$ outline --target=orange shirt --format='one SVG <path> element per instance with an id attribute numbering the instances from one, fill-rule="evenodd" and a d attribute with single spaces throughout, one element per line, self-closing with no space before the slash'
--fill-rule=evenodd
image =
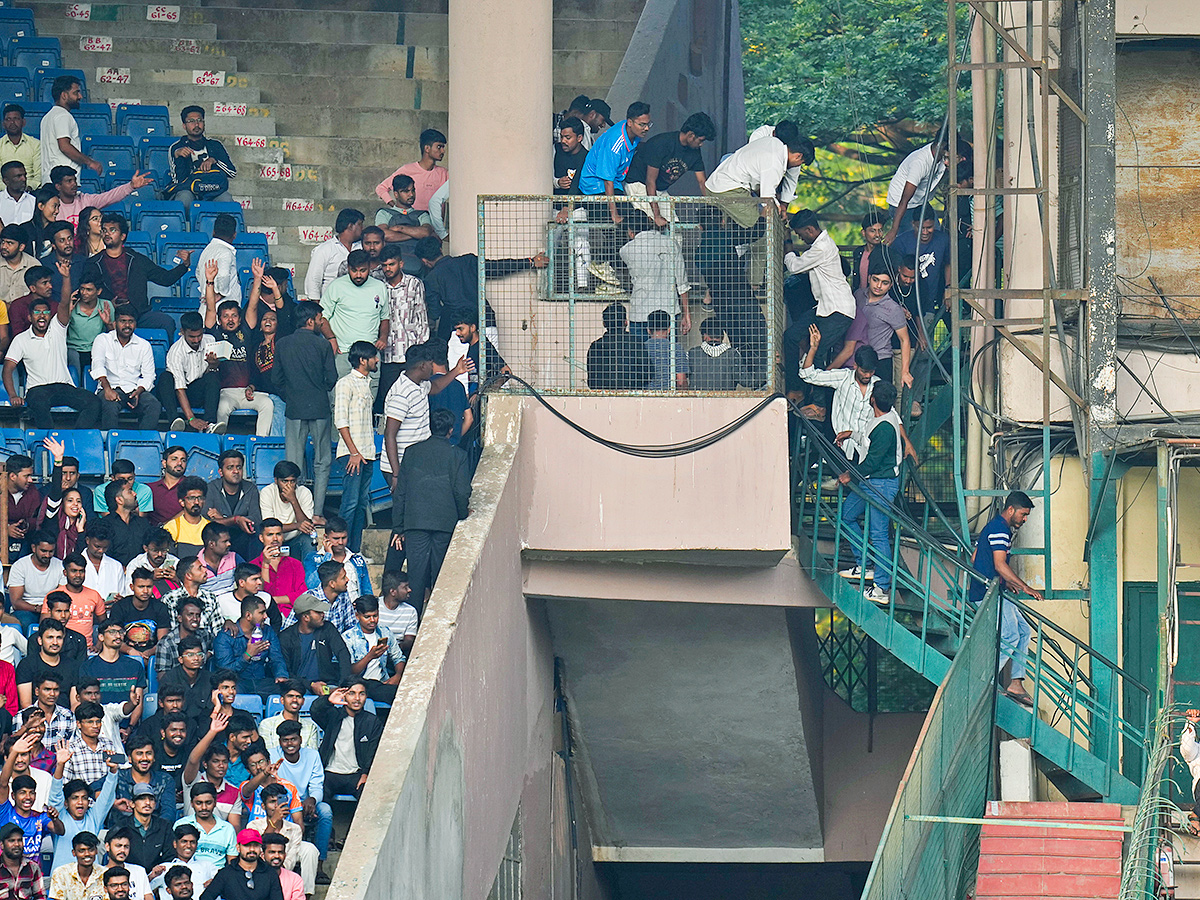
<path id="1" fill-rule="evenodd" d="M 98 592 L 93 589 L 84 587 L 77 593 L 71 593 L 65 584 L 57 589 L 67 592 L 71 598 L 70 617 L 67 627 L 85 637 L 89 651 L 93 649 L 93 632 L 96 619 L 105 617 L 107 611 L 104 600 Z"/>

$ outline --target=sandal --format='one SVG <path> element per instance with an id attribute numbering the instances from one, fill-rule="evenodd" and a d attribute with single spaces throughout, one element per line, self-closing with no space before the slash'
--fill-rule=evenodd
<path id="1" fill-rule="evenodd" d="M 1005 696 L 1031 709 L 1034 708 L 1034 702 L 1032 697 L 1024 691 L 1012 691 L 1007 689 L 1003 691 Z"/>

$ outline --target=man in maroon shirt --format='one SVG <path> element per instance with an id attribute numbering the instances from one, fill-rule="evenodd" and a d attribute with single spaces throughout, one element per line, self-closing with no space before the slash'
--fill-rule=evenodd
<path id="1" fill-rule="evenodd" d="M 14 454 L 5 461 L 5 470 L 7 474 L 7 487 L 9 494 L 8 517 L 8 534 L 10 559 L 15 560 L 27 552 L 28 538 L 32 534 L 42 503 L 42 495 L 32 484 L 33 474 L 33 460 L 26 455 Z"/>
<path id="2" fill-rule="evenodd" d="M 155 526 L 161 526 L 181 512 L 182 508 L 177 495 L 176 485 L 185 474 L 188 460 L 187 451 L 183 447 L 174 445 L 166 448 L 162 457 L 162 478 L 148 485 L 153 497 L 153 509 L 147 516 Z"/>
<path id="3" fill-rule="evenodd" d="M 35 299 L 45 300 L 49 302 L 51 316 L 57 315 L 59 302 L 57 297 L 53 296 L 52 270 L 39 265 L 26 270 L 24 278 L 29 293 L 13 301 L 8 306 L 10 333 L 13 337 L 29 329 L 31 325 L 30 306 Z"/>

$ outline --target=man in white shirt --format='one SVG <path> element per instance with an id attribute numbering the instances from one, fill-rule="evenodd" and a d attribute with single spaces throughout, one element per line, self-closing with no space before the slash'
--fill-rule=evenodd
<path id="1" fill-rule="evenodd" d="M 55 166 L 69 166 L 78 171 L 87 166 L 99 174 L 104 171 L 101 163 L 82 153 L 78 126 L 70 111 L 79 108 L 82 101 L 82 88 L 79 78 L 69 75 L 63 75 L 56 78 L 52 84 L 52 95 L 55 105 L 43 117 L 40 124 L 41 173 L 50 173 Z"/>
<path id="2" fill-rule="evenodd" d="M 3 182 L 5 189 L 0 195 L 0 221 L 9 224 L 22 224 L 32 219 L 36 206 L 34 195 L 27 190 L 28 180 L 25 165 L 16 159 L 0 165 L 0 178 Z"/>
<path id="3" fill-rule="evenodd" d="M 115 331 L 100 333 L 93 345 L 91 375 L 96 380 L 101 396 L 101 429 L 117 428 L 119 411 L 127 409 L 138 414 L 138 428 L 145 430 L 156 430 L 162 406 L 153 393 L 156 372 L 151 344 L 134 333 L 138 319 L 130 306 L 123 306 L 116 310 Z"/>
<path id="4" fill-rule="evenodd" d="M 225 426 L 211 423 L 196 416 L 192 404 L 198 404 L 211 419 L 215 420 L 220 394 L 220 382 L 218 372 L 220 361 L 211 349 L 216 340 L 212 335 L 204 331 L 202 318 L 199 313 L 187 312 L 180 317 L 180 338 L 169 348 L 166 358 L 166 369 L 160 382 L 158 395 L 172 421 L 171 431 L 183 431 L 188 428 L 209 433 L 222 433 Z M 178 408 L 182 413 L 181 417 L 174 416 Z"/>
<path id="5" fill-rule="evenodd" d="M 631 334 L 641 343 L 648 339 L 647 321 L 652 311 L 661 310 L 672 316 L 680 315 L 679 335 L 690 332 L 691 321 L 688 303 L 690 284 L 680 246 L 672 236 L 658 230 L 647 214 L 638 208 L 626 214 L 625 224 L 630 238 L 618 251 L 632 278 L 632 291 L 628 314 Z"/>
<path id="6" fill-rule="evenodd" d="M 76 412 L 75 429 L 95 429 L 101 412 L 98 396 L 76 386 L 67 365 L 67 330 L 74 304 L 70 275 L 70 262 L 59 260 L 57 264 L 63 279 L 57 313 L 52 316 L 49 299 L 34 298 L 29 305 L 30 328 L 15 336 L 8 348 L 3 367 L 3 381 L 13 407 L 27 405 L 36 428 L 53 429 L 51 410 L 57 406 L 68 406 Z M 18 364 L 24 362 L 26 370 L 25 397 L 18 396 L 14 386 L 13 374 Z"/>
<path id="7" fill-rule="evenodd" d="M 775 125 L 765 124 L 754 130 L 749 137 L 750 142 L 768 137 L 775 137 L 784 142 L 785 144 L 799 136 L 798 126 L 792 120 L 782 120 Z M 796 190 L 799 176 L 802 170 L 802 166 L 789 166 L 783 179 L 778 186 L 777 198 L 785 206 L 795 199 Z"/>
<path id="8" fill-rule="evenodd" d="M 237 221 L 232 215 L 221 213 L 215 219 L 213 225 L 213 237 L 202 253 L 196 267 L 197 278 L 201 300 L 199 312 L 203 316 L 207 309 L 207 305 L 204 301 L 207 266 L 209 261 L 215 259 L 218 265 L 214 288 L 216 296 L 216 308 L 227 299 L 242 304 L 242 294 L 237 265 L 235 248 L 232 243 L 236 236 Z"/>
<path id="9" fill-rule="evenodd" d="M 889 184 L 886 199 L 892 219 L 888 232 L 882 241 L 889 246 L 899 233 L 901 227 L 910 224 L 913 218 L 934 194 L 949 164 L 949 148 L 943 140 L 925 145 L 909 154 L 898 167 Z M 966 161 L 970 152 L 969 145 L 960 139 L 955 139 L 960 165 Z"/>
<path id="10" fill-rule="evenodd" d="M 438 237 L 444 240 L 448 237 L 448 227 L 449 212 L 448 205 L 450 184 L 448 179 L 430 198 L 428 214 L 431 226 Z"/>
<path id="11" fill-rule="evenodd" d="M 822 229 L 816 216 L 811 210 L 801 210 L 791 217 L 791 226 L 799 238 L 810 245 L 802 254 L 788 253 L 784 259 L 784 266 L 791 274 L 808 273 L 813 294 L 816 301 L 815 323 L 820 332 L 821 342 L 827 349 L 819 361 L 823 367 L 829 356 L 842 348 L 845 335 L 856 315 L 856 303 L 846 278 L 837 246 L 826 230 Z M 804 332 L 813 319 L 810 315 L 799 326 Z M 788 329 L 794 332 L 797 324 Z"/>
<path id="12" fill-rule="evenodd" d="M 8 583 L 9 597 L 13 612 L 26 628 L 40 619 L 46 596 L 63 582 L 63 563 L 54 556 L 55 546 L 52 534 L 39 533 L 31 537 L 29 554 L 15 561 L 10 568 Z"/>
<path id="13" fill-rule="evenodd" d="M 326 287 L 337 278 L 341 264 L 346 261 L 350 251 L 359 247 L 365 217 L 361 211 L 345 207 L 338 213 L 335 223 L 335 236 L 313 248 L 305 280 L 305 298 L 314 301 L 320 301 Z"/>
<path id="14" fill-rule="evenodd" d="M 721 162 L 708 178 L 706 184 L 706 195 L 735 199 L 754 196 L 778 206 L 777 195 L 788 169 L 805 165 L 813 160 L 813 144 L 796 133 L 790 135 L 787 143 L 774 135 L 749 142 Z M 740 203 L 730 205 L 725 213 L 742 228 L 751 228 L 759 217 L 758 205 Z"/>

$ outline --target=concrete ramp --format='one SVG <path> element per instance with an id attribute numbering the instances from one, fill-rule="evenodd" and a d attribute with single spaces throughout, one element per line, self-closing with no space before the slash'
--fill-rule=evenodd
<path id="1" fill-rule="evenodd" d="M 820 703 L 823 683 L 798 676 L 797 665 L 807 668 L 805 653 L 795 656 L 785 608 L 760 606 L 556 599 L 545 602 L 554 653 L 559 657 L 596 861 L 649 862 L 818 862 L 824 859 L 819 790 L 809 743 L 815 744 L 819 767 L 821 731 L 805 711 L 812 709 L 811 689 Z"/>

